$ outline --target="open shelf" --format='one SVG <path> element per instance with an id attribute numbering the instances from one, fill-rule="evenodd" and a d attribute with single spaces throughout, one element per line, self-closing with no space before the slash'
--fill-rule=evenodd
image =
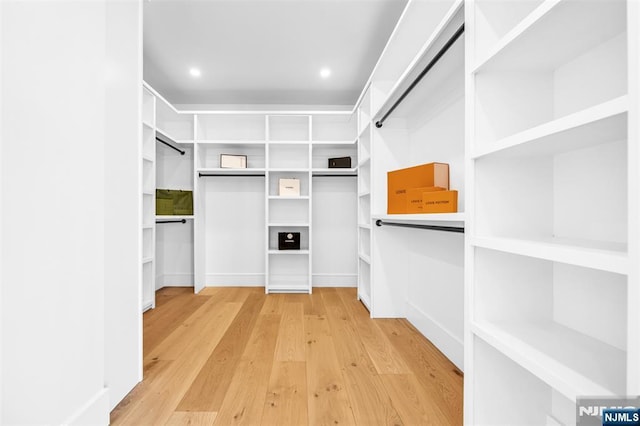
<path id="1" fill-rule="evenodd" d="M 308 195 L 304 196 L 303 195 L 299 196 L 285 196 L 273 195 L 269 195 L 268 198 L 272 200 L 309 200 L 310 197 Z"/>
<path id="2" fill-rule="evenodd" d="M 222 140 L 197 140 L 196 143 L 204 145 L 216 145 L 222 147 L 260 147 L 266 144 L 266 140 L 250 140 L 244 141 Z"/>
<path id="3" fill-rule="evenodd" d="M 349 141 L 353 144 L 357 131 L 357 121 L 353 114 L 348 113 L 346 114 L 331 114 L 313 115 L 311 123 L 312 129 L 311 141 L 322 141 L 321 143 L 333 141 L 340 143 L 350 143 L 342 141 Z"/>
<path id="4" fill-rule="evenodd" d="M 474 71 L 476 73 L 497 70 L 525 69 L 529 70 L 554 68 L 567 59 L 578 56 L 596 45 L 617 35 L 626 28 L 626 2 L 619 0 L 595 1 L 574 1 L 568 0 L 554 1 L 548 0 L 543 3 L 501 39 L 487 55 L 479 61 Z"/>
<path id="5" fill-rule="evenodd" d="M 245 142 L 254 143 L 257 141 L 264 141 L 266 138 L 266 125 L 264 116 L 260 115 L 244 114 L 197 114 L 197 137 L 198 141 L 215 141 L 236 142 L 241 143 Z"/>
<path id="6" fill-rule="evenodd" d="M 273 222 L 268 224 L 269 227 L 309 227 L 309 223 L 301 222 Z"/>
<path id="7" fill-rule="evenodd" d="M 268 253 L 270 255 L 307 255 L 311 252 L 308 250 L 269 250 Z"/>
<path id="8" fill-rule="evenodd" d="M 193 139 L 180 138 L 176 137 L 169 132 L 165 130 L 158 127 L 156 129 L 156 133 L 163 137 L 167 142 L 171 143 L 188 145 L 194 143 Z"/>
<path id="9" fill-rule="evenodd" d="M 218 168 L 197 168 L 196 173 L 226 174 L 233 175 L 258 175 L 263 176 L 266 172 L 266 168 L 246 168 L 242 169 Z"/>
<path id="10" fill-rule="evenodd" d="M 627 274 L 629 265 L 625 244 L 597 242 L 573 239 L 550 238 L 546 239 L 525 239 L 490 237 L 476 237 L 471 237 L 471 244 L 475 246 L 515 254 L 585 267 L 622 274 Z"/>
<path id="11" fill-rule="evenodd" d="M 488 155 L 498 155 L 506 157 L 546 155 L 550 155 L 601 144 L 605 141 L 614 141 L 621 140 L 626 137 L 628 101 L 627 95 L 620 97 L 535 127 L 499 140 L 489 146 L 482 146 L 476 149 L 473 158 L 478 158 Z"/>
<path id="12" fill-rule="evenodd" d="M 348 176 L 353 176 L 357 175 L 357 168 L 315 168 L 311 170 L 314 175 L 319 174 L 325 175 Z"/>
<path id="13" fill-rule="evenodd" d="M 328 147 L 337 147 L 342 148 L 347 147 L 351 147 L 355 145 L 357 141 L 355 140 L 330 141 L 321 141 L 315 140 L 313 141 L 312 142 L 312 146 L 317 147 L 327 148 Z"/>
<path id="14" fill-rule="evenodd" d="M 529 371 L 574 402 L 578 396 L 591 395 L 613 396 L 626 394 L 625 370 L 626 360 L 626 352 L 607 344 L 558 324 L 550 322 L 546 323 L 483 322 L 472 324 L 471 329 L 478 336 L 524 368 Z"/>
<path id="15" fill-rule="evenodd" d="M 378 219 L 410 224 L 427 224 L 436 222 L 440 224 L 444 223 L 454 225 L 464 226 L 465 216 L 465 212 L 459 212 L 457 213 L 444 213 L 422 214 L 397 214 L 373 215 L 373 219 L 374 221 Z"/>

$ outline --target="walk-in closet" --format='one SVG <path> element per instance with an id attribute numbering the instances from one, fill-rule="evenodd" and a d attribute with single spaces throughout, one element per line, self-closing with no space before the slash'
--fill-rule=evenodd
<path id="1" fill-rule="evenodd" d="M 122 0 L 24 2 L 0 0 L 0 397 L 0 424 L 131 425 L 552 425 L 640 425 L 640 0 Z"/>

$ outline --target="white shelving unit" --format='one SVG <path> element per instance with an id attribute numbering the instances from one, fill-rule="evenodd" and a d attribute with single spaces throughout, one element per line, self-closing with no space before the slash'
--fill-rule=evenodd
<path id="1" fill-rule="evenodd" d="M 633 1 L 541 1 L 521 2 L 478 0 L 467 2 L 466 106 L 467 120 L 467 175 L 473 177 L 467 186 L 467 245 L 465 363 L 465 424 L 521 423 L 542 424 L 551 417 L 559 424 L 575 424 L 575 400 L 580 397 L 636 395 L 640 393 L 640 320 L 631 300 L 638 300 L 639 288 L 638 260 L 639 198 L 638 113 L 639 96 L 640 5 Z M 509 395 L 509 409 L 497 409 L 500 398 Z"/>
<path id="2" fill-rule="evenodd" d="M 142 304 L 141 308 L 143 312 L 155 307 L 155 236 L 155 185 L 156 181 L 155 146 L 155 121 L 156 101 L 155 96 L 146 89 L 142 87 L 142 145 L 141 149 L 142 155 L 142 249 L 141 257 L 142 269 Z"/>
<path id="3" fill-rule="evenodd" d="M 372 317 L 405 317 L 462 369 L 463 357 L 463 330 L 464 248 L 463 235 L 458 232 L 445 232 L 384 225 L 384 223 L 411 225 L 430 225 L 449 228 L 463 228 L 465 223 L 465 203 L 466 181 L 465 173 L 464 110 L 464 37 L 459 38 L 407 95 L 402 95 L 461 26 L 464 20 L 463 1 L 439 2 L 409 1 L 370 79 L 370 86 L 364 91 L 356 111 L 359 123 L 358 136 L 358 190 L 359 276 L 358 297 L 368 308 Z M 458 214 L 415 214 L 387 215 L 387 172 L 430 162 L 449 163 L 451 188 L 459 191 Z M 376 124 L 402 96 L 401 101 L 386 118 L 381 128 Z M 383 226 L 376 226 L 379 219 Z"/>

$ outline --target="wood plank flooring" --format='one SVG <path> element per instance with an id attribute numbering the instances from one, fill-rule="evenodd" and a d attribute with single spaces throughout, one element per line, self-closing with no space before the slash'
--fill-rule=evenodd
<path id="1" fill-rule="evenodd" d="M 264 294 L 263 288 L 207 288 L 195 296 L 190 288 L 164 288 L 157 293 L 157 308 L 144 314 L 144 380 L 111 412 L 111 425 L 212 425 L 216 426 L 243 425 L 303 426 L 308 425 L 462 425 L 462 373 L 427 340 L 404 319 L 370 319 L 367 311 L 358 300 L 354 288 L 316 288 L 313 295 L 293 294 Z"/>

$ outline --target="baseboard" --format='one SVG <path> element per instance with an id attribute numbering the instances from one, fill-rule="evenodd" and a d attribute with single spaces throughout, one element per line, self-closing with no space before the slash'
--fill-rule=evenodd
<path id="1" fill-rule="evenodd" d="M 406 310 L 406 317 L 409 322 L 429 340 L 462 371 L 464 366 L 464 348 L 463 341 L 452 334 L 438 322 L 411 303 L 407 301 Z"/>
<path id="2" fill-rule="evenodd" d="M 156 278 L 156 291 L 164 287 L 194 287 L 194 274 L 184 273 L 182 274 L 170 274 L 158 275 Z"/>
<path id="3" fill-rule="evenodd" d="M 205 281 L 207 287 L 254 287 L 259 286 L 264 287 L 265 283 L 265 273 L 238 273 L 236 274 L 206 274 Z"/>
<path id="4" fill-rule="evenodd" d="M 357 274 L 312 274 L 312 287 L 357 287 Z"/>
<path id="5" fill-rule="evenodd" d="M 108 388 L 103 388 L 65 421 L 61 424 L 65 426 L 107 426 L 110 422 L 109 397 Z"/>

